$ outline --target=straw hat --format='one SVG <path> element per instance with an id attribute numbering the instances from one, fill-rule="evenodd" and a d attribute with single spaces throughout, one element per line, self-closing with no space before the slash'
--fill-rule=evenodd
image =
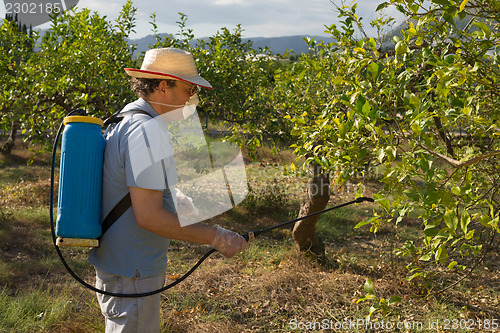
<path id="1" fill-rule="evenodd" d="M 166 79 L 174 79 L 187 82 L 206 88 L 213 89 L 209 82 L 200 76 L 197 71 L 192 54 L 183 50 L 175 48 L 159 48 L 148 50 L 145 55 L 140 69 L 125 68 L 126 73 L 132 77 L 143 78 Z"/>

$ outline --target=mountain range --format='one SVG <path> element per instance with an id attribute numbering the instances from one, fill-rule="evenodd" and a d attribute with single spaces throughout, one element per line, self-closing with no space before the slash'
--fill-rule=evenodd
<path id="1" fill-rule="evenodd" d="M 328 42 L 331 38 L 324 36 L 296 35 L 298 36 L 267 37 L 262 37 L 242 38 L 242 42 L 252 41 L 252 45 L 255 50 L 262 48 L 269 47 L 272 53 L 277 54 L 283 54 L 289 51 L 294 54 L 300 54 L 309 52 L 309 48 L 304 38 L 314 38 L 317 40 L 321 39 Z M 156 43 L 156 39 L 154 35 L 149 35 L 142 38 L 129 40 L 130 44 L 135 44 L 137 48 L 135 53 L 138 54 L 147 50 Z M 161 39 L 169 34 L 160 34 Z M 207 40 L 210 38 L 200 38 L 200 40 Z M 196 44 L 197 39 L 192 41 Z"/>

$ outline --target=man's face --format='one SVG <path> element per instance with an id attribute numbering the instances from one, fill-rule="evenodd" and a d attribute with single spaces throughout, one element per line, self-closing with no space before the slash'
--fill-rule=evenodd
<path id="1" fill-rule="evenodd" d="M 197 86 L 193 84 L 179 80 L 174 87 L 170 89 L 170 94 L 167 94 L 168 98 L 170 99 L 169 104 L 178 105 L 183 105 L 189 101 L 190 97 L 197 93 Z"/>

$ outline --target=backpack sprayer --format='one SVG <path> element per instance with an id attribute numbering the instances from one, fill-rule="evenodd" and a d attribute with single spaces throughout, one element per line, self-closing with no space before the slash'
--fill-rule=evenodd
<path id="1" fill-rule="evenodd" d="M 203 261 L 217 250 L 213 249 L 210 250 L 185 274 L 173 282 L 159 289 L 150 292 L 135 294 L 126 294 L 114 293 L 98 289 L 84 281 L 69 267 L 61 252 L 60 247 L 69 246 L 94 247 L 99 246 L 99 239 L 103 232 L 100 217 L 103 160 L 105 141 L 102 132 L 103 121 L 97 118 L 87 116 L 85 110 L 78 109 L 69 113 L 64 119 L 58 130 L 53 146 L 51 172 L 50 214 L 51 230 L 54 245 L 59 258 L 70 275 L 85 287 L 95 292 L 114 297 L 125 297 L 129 298 L 150 296 L 165 291 L 180 283 L 199 267 Z M 332 207 L 270 227 L 255 231 L 249 231 L 241 235 L 246 241 L 250 241 L 261 234 L 331 210 L 366 201 L 373 202 L 372 198 L 360 197 L 355 200 Z M 62 139 L 58 199 L 56 227 L 54 225 L 53 207 L 54 201 L 54 182 L 56 153 L 62 130 Z M 117 116 L 118 112 L 112 116 Z"/>
<path id="2" fill-rule="evenodd" d="M 58 237 L 56 241 L 56 246 L 79 246 L 94 247 L 98 246 L 98 239 L 101 235 L 100 215 L 103 161 L 105 142 L 101 129 L 103 121 L 97 118 L 86 116 L 84 110 L 75 110 L 65 117 L 58 132 L 54 146 L 52 172 L 54 168 L 54 159 L 61 128 L 65 124 L 62 140 L 57 213 L 57 221 L 55 233 Z M 53 175 L 51 185 L 53 185 Z"/>

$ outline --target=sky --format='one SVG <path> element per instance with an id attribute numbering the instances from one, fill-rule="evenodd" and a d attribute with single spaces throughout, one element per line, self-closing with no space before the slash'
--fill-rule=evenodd
<path id="1" fill-rule="evenodd" d="M 325 25 L 339 23 L 335 7 L 330 0 L 166 0 L 135 0 L 132 5 L 137 8 L 135 33 L 130 38 L 140 38 L 152 33 L 151 14 L 155 13 L 159 33 L 176 33 L 178 29 L 176 21 L 180 19 L 179 11 L 187 15 L 187 27 L 193 30 L 195 38 L 212 36 L 223 27 L 234 30 L 239 23 L 243 29 L 243 37 L 271 37 L 301 35 L 324 35 Z M 86 8 L 95 11 L 113 21 L 117 18 L 126 0 L 80 0 L 76 8 Z M 356 15 L 363 17 L 365 31 L 372 36 L 376 36 L 376 32 L 370 26 L 369 22 L 379 14 L 374 11 L 383 0 L 355 0 L 358 4 Z M 388 8 L 384 12 L 391 17 L 399 18 L 394 8 Z M 5 6 L 0 5 L 0 17 L 4 17 L 6 10 Z M 36 28 L 48 28 L 50 24 L 44 24 Z M 335 0 L 335 4 L 341 4 L 341 0 Z M 350 5 L 352 0 L 347 0 L 345 4 Z M 28 2 L 30 0 L 15 0 Z"/>

